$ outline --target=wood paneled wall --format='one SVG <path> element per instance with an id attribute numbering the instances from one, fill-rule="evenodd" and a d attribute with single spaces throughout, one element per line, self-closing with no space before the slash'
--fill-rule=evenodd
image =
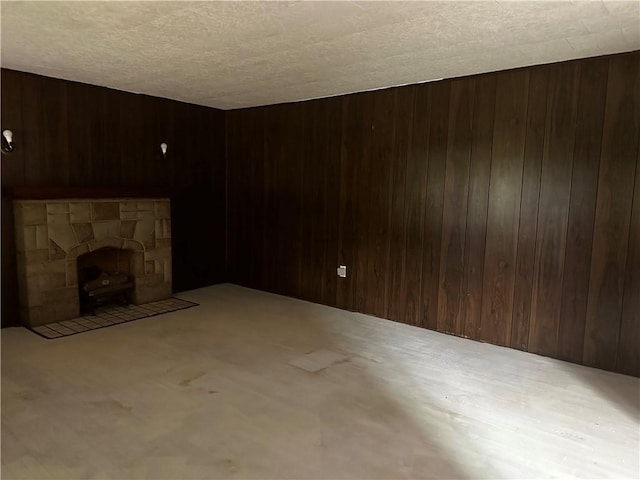
<path id="1" fill-rule="evenodd" d="M 1 69 L 2 128 L 13 130 L 17 149 L 10 155 L 2 155 L 2 188 L 24 185 L 44 189 L 48 187 L 78 187 L 108 190 L 112 188 L 131 193 L 154 191 L 172 198 L 173 272 L 174 290 L 179 291 L 225 281 L 225 237 L 226 191 L 224 111 L 30 74 Z M 17 324 L 17 301 L 13 220 L 11 200 L 2 196 L 2 326 Z M 169 145 L 167 159 L 161 157 L 159 144 L 164 141 Z"/>
<path id="2" fill-rule="evenodd" d="M 235 283 L 609 370 L 640 376 L 640 176 L 639 157 L 640 107 L 640 52 L 636 52 L 318 100 L 227 112 L 229 276 Z M 335 273 L 338 264 L 348 265 L 348 277 L 340 280 Z"/>
<path id="3" fill-rule="evenodd" d="M 174 286 L 177 291 L 227 281 L 479 340 L 629 374 L 640 376 L 640 52 L 636 52 L 318 100 L 228 112 L 2 69 L 2 128 L 12 128 L 18 148 L 11 156 L 2 156 L 2 186 L 109 188 L 165 192 L 173 198 Z M 2 321 L 5 326 L 17 322 L 13 219 L 10 200 L 2 197 Z M 348 277 L 340 280 L 334 271 L 339 263 L 348 265 Z M 170 144 L 167 160 L 158 153 L 162 140 Z M 228 257 L 228 275 L 225 271 L 225 244 Z"/>

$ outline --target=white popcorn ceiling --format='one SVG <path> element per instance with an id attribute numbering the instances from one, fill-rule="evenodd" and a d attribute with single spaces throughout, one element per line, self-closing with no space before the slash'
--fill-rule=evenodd
<path id="1" fill-rule="evenodd" d="M 640 49 L 640 1 L 513 2 L 502 1 L 449 2 L 441 1 L 417 2 L 165 2 L 147 1 L 15 2 L 1 1 L 2 50 L 1 63 L 3 67 L 226 109 L 287 102 L 525 66 Z"/>

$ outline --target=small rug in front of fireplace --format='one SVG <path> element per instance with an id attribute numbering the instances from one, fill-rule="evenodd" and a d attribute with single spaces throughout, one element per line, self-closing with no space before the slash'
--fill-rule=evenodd
<path id="1" fill-rule="evenodd" d="M 27 327 L 32 331 L 45 338 L 50 339 L 73 335 L 88 331 L 141 319 L 197 306 L 199 304 L 173 297 L 169 299 L 152 302 L 146 304 L 125 306 L 117 305 L 108 305 L 96 309 L 95 316 L 88 315 L 76 319 L 52 323 L 35 327 Z"/>

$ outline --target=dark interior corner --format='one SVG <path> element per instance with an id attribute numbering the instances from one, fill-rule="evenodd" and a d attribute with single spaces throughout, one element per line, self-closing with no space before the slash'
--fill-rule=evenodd
<path id="1" fill-rule="evenodd" d="M 226 193 L 224 111 L 9 70 L 2 68 L 2 125 L 12 125 L 18 149 L 2 158 L 2 327 L 19 325 L 12 198 L 140 197 L 159 196 L 171 198 L 173 225 L 173 285 L 175 291 L 183 291 L 225 281 L 225 225 Z M 170 145 L 165 159 L 159 146 L 163 141 Z"/>

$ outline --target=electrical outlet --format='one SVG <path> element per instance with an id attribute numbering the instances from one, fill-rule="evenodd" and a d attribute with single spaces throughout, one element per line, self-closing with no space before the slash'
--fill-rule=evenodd
<path id="1" fill-rule="evenodd" d="M 337 275 L 342 278 L 346 278 L 347 276 L 347 269 L 346 265 L 340 265 L 337 269 Z"/>

